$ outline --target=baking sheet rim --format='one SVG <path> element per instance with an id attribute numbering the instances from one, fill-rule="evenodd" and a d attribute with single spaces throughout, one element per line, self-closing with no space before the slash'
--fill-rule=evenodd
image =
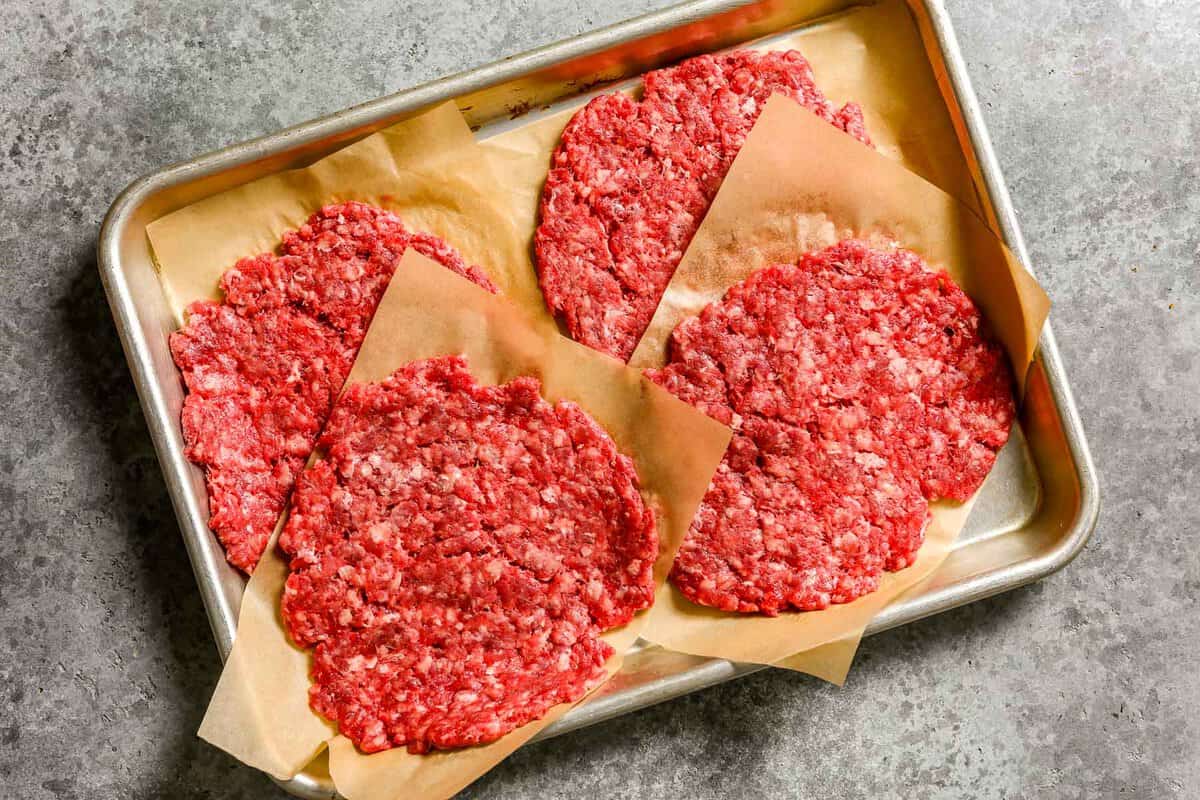
<path id="1" fill-rule="evenodd" d="M 181 438 L 163 396 L 161 376 L 156 369 L 145 319 L 130 287 L 122 247 L 147 221 L 136 217 L 165 191 L 329 138 L 344 145 L 422 107 L 517 78 L 543 67 L 719 13 L 743 5 L 737 0 L 699 0 L 679 5 L 397 93 L 339 112 L 175 164 L 135 180 L 116 197 L 102 224 L 97 249 L 99 271 L 170 494 L 221 656 L 225 658 L 235 625 L 237 608 L 222 591 L 218 563 L 204 547 L 209 533 L 189 499 L 190 465 L 183 459 Z M 1078 501 L 1074 518 L 1054 547 L 1037 558 L 1003 567 L 888 608 L 865 631 L 869 635 L 1040 579 L 1068 565 L 1089 539 L 1099 512 L 1099 481 L 1049 322 L 1039 340 L 1039 350 L 1034 363 L 1041 366 L 1078 483 Z M 946 12 L 936 0 L 909 0 L 911 6 L 921 7 L 937 40 L 926 47 L 941 54 L 956 104 L 984 182 L 982 188 L 1000 225 L 1002 238 L 1028 266 L 1027 252 Z M 311 797 L 328 796 L 311 778 L 299 777 L 283 785 Z M 654 701 L 660 701 L 754 671 L 731 665 L 730 673 Z M 574 729 L 568 717 L 542 733 L 541 739 Z M 721 666 L 720 659 L 712 659 L 687 672 Z M 603 714 L 584 723 L 589 725 L 617 714 Z"/>

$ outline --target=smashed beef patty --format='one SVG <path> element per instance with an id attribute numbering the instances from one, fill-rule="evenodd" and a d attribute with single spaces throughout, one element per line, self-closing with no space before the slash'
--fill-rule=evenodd
<path id="1" fill-rule="evenodd" d="M 914 561 L 929 518 L 928 501 L 940 498 L 967 499 L 979 488 L 1008 436 L 1014 414 L 1010 373 L 1002 351 L 982 333 L 980 314 L 947 274 L 930 270 L 916 254 L 902 250 L 876 250 L 861 242 L 846 241 L 790 264 L 762 269 L 672 332 L 668 365 L 647 375 L 677 396 L 735 429 L 735 436 L 675 562 L 670 580 L 692 601 L 724 610 L 776 614 L 786 609 L 813 610 L 850 601 L 877 588 L 880 572 L 902 569 Z"/>
<path id="2" fill-rule="evenodd" d="M 242 259 L 221 277 L 222 302 L 200 301 L 187 307 L 187 325 L 170 336 L 170 349 L 188 387 L 181 417 L 187 457 L 205 470 L 210 510 L 209 524 L 226 549 L 227 560 L 248 573 L 253 570 L 355 358 L 376 307 L 404 251 L 410 247 L 492 291 L 497 289 L 479 268 L 468 265 L 447 243 L 431 235 L 408 231 L 396 215 L 376 207 L 352 202 L 324 207 L 297 230 L 284 234 L 280 252 Z"/>
<path id="3" fill-rule="evenodd" d="M 291 562 L 281 609 L 294 642 L 315 652 L 309 703 L 367 753 L 404 745 L 414 753 L 486 743 L 546 713 L 555 704 L 574 701 L 602 680 L 610 647 L 598 636 L 652 604 L 658 543 L 654 518 L 641 497 L 632 460 L 620 453 L 605 431 L 573 403 L 546 403 L 536 379 L 523 377 L 493 388 L 476 384 L 460 357 L 445 357 L 407 365 L 381 383 L 350 386 L 339 401 L 319 442 L 325 457 L 301 475 L 279 543 Z"/>
<path id="4" fill-rule="evenodd" d="M 558 143 L 542 194 L 540 223 L 534 236 L 539 278 L 547 306 L 561 318 L 573 339 L 627 361 L 651 319 L 666 286 L 763 106 L 773 92 L 787 95 L 831 123 L 869 145 L 860 108 L 852 103 L 837 111 L 816 86 L 810 65 L 798 51 L 759 52 L 745 50 L 691 58 L 676 66 L 646 73 L 641 102 L 621 93 L 597 97 L 574 115 Z"/>

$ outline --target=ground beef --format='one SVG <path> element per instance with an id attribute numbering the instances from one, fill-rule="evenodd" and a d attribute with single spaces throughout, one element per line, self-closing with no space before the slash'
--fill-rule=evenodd
<path id="1" fill-rule="evenodd" d="M 417 753 L 489 742 L 542 715 L 555 704 L 576 700 L 604 677 L 603 663 L 612 651 L 598 634 L 625 623 L 653 601 L 653 566 L 659 550 L 654 518 L 640 495 L 634 466 L 599 426 L 573 403 L 546 403 L 535 378 L 519 378 L 496 388 L 476 384 L 461 357 L 443 357 L 406 366 L 381 383 L 350 386 L 339 401 L 319 442 L 325 457 L 300 477 L 280 545 L 291 561 L 281 610 L 294 642 L 314 651 L 310 704 L 367 753 L 402 745 Z"/>
<path id="2" fill-rule="evenodd" d="M 170 336 L 170 349 L 188 387 L 181 418 L 187 457 L 204 468 L 209 496 L 210 526 L 225 547 L 228 561 L 249 573 L 255 566 L 277 521 L 296 476 L 303 467 L 355 357 L 377 305 L 401 255 L 409 246 L 495 292 L 495 288 L 480 269 L 468 265 L 447 243 L 427 234 L 409 232 L 394 214 L 359 202 L 323 207 L 299 229 L 285 234 L 279 254 L 265 254 L 241 260 L 222 276 L 223 302 L 201 301 L 188 306 L 186 326 Z"/>
<path id="3" fill-rule="evenodd" d="M 539 279 L 546 302 L 576 340 L 627 361 L 651 318 L 666 286 L 766 100 L 774 93 L 782 93 L 869 145 L 860 109 L 852 103 L 837 111 L 815 85 L 810 65 L 797 51 L 772 52 L 738 51 L 693 58 L 667 69 L 646 73 L 640 103 L 621 93 L 596 97 L 571 119 L 556 150 L 542 195 L 541 221 L 535 235 Z"/>
<path id="4" fill-rule="evenodd" d="M 1007 437 L 1014 415 L 1010 373 L 1002 351 L 983 334 L 978 310 L 945 273 L 932 271 L 915 254 L 902 250 L 874 250 L 861 242 L 846 241 L 791 264 L 762 269 L 672 332 L 668 365 L 648 376 L 681 398 L 735 429 L 733 442 L 712 483 L 672 570 L 671 580 L 692 601 L 726 610 L 775 614 L 787 609 L 812 610 L 854 599 L 876 588 L 881 570 L 897 570 L 911 564 L 923 540 L 930 499 L 966 500 L 979 488 Z"/>

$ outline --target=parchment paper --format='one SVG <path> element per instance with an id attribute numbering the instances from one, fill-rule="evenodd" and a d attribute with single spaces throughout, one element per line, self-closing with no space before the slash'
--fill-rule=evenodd
<path id="1" fill-rule="evenodd" d="M 917 192 L 934 203 L 930 213 L 963 215 L 963 207 L 954 205 L 948 194 L 961 201 L 971 212 L 982 208 L 962 142 L 953 124 L 914 19 L 903 0 L 886 0 L 877 4 L 852 9 L 789 36 L 773 38 L 750 46 L 765 49 L 799 48 L 812 65 L 817 83 L 835 105 L 854 100 L 863 108 L 866 125 L 878 153 L 941 188 L 944 194 L 929 186 Z M 921 584 L 949 553 L 969 510 L 970 503 L 958 509 L 938 505 L 917 562 L 903 573 L 904 581 L 888 575 L 881 590 L 856 603 L 824 613 L 831 621 L 804 641 L 801 636 L 764 654 L 756 654 L 753 641 L 741 645 L 742 634 L 727 630 L 725 622 L 713 629 L 712 636 L 694 637 L 682 626 L 677 637 L 655 632 L 647 638 L 684 652 L 768 663 L 803 671 L 840 684 L 845 678 L 865 626 L 880 610 Z M 551 155 L 564 126 L 586 97 L 548 114 L 539 112 L 482 142 L 491 151 L 513 194 L 512 211 L 518 233 L 529 246 L 536 226 L 539 198 Z M 1022 269 L 1015 281 L 1033 305 L 1024 309 L 1027 323 L 1021 336 L 1006 337 L 1005 345 L 1022 383 L 1049 301 Z M 667 587 L 662 590 L 656 607 L 666 608 L 686 601 Z M 819 152 L 794 130 L 780 141 L 806 142 L 798 154 Z M 969 222 L 969 236 L 976 240 L 987 234 L 987 229 Z M 983 306 L 990 318 L 997 305 L 1010 306 L 1010 298 Z M 1007 329 L 1005 310 L 1000 310 L 996 328 Z M 853 181 L 857 189 L 870 193 L 871 182 Z M 837 132 L 825 125 L 820 139 L 827 140 Z M 636 97 L 640 92 L 640 82 L 623 89 Z M 962 284 L 978 300 L 977 286 Z M 918 206 L 905 209 L 922 216 L 924 209 Z M 899 240 L 916 249 L 902 234 Z"/>
<path id="2" fill-rule="evenodd" d="M 313 212 L 327 204 L 357 200 L 396 211 L 410 230 L 435 234 L 454 246 L 468 262 L 482 267 L 506 296 L 526 308 L 544 306 L 523 240 L 514 231 L 509 206 L 511 199 L 454 103 L 448 102 L 349 145 L 307 167 L 277 173 L 212 196 L 160 218 L 146 227 L 168 301 L 182 325 L 185 306 L 199 299 L 220 299 L 218 280 L 240 258 L 276 250 L 285 231 L 300 227 Z"/>
<path id="3" fill-rule="evenodd" d="M 356 199 L 396 211 L 410 229 L 434 233 L 456 247 L 468 261 L 482 266 L 504 294 L 547 336 L 554 328 L 542 300 L 525 244 L 514 226 L 509 190 L 451 102 L 369 136 L 304 168 L 278 173 L 202 200 L 151 223 L 147 228 L 165 294 L 180 325 L 187 305 L 199 299 L 219 299 L 219 277 L 240 258 L 276 249 L 283 233 L 302 224 L 313 211 L 329 203 Z M 431 797 L 451 795 L 569 709 L 565 705 L 491 746 L 471 749 L 467 760 L 459 753 L 438 753 L 418 759 L 395 751 L 377 755 L 365 770 L 359 762 L 366 758 L 307 707 L 309 655 L 291 646 L 278 617 L 278 589 L 286 578 L 286 565 L 273 548 L 282 520 L 243 597 L 238 634 L 199 734 L 251 765 L 283 779 L 299 772 L 329 744 L 329 766 L 344 795 L 354 798 L 390 797 L 389 787 L 421 781 Z M 695 505 L 728 440 L 726 429 L 689 411 L 681 422 L 688 435 L 701 443 L 678 468 L 696 470 Z M 655 389 L 647 393 L 644 412 L 676 420 L 683 406 Z M 637 637 L 637 624 L 606 636 L 620 655 Z M 425 325 L 417 342 L 435 342 Z M 671 562 L 664 556 L 659 565 L 659 581 Z M 697 466 L 707 447 L 710 466 Z M 606 665 L 611 672 L 619 668 L 619 656 Z M 363 346 L 368 357 L 381 345 Z M 262 661 L 262 652 L 275 654 L 270 662 Z M 369 333 L 367 341 L 378 340 L 382 334 Z M 616 364 L 621 374 L 637 376 Z M 676 532 L 687 526 L 675 520 Z M 679 535 L 667 541 L 677 547 Z"/>
<path id="4" fill-rule="evenodd" d="M 723 296 L 727 289 L 766 264 L 793 261 L 801 254 L 852 236 L 886 244 L 895 243 L 919 253 L 932 266 L 946 271 L 980 307 L 988 324 L 1007 352 L 1018 382 L 1022 384 L 1050 305 L 1046 293 L 978 216 L 945 192 L 894 162 L 833 128 L 795 102 L 777 94 L 768 101 L 683 258 L 629 364 L 646 369 L 664 364 L 668 338 L 678 323 Z"/>
<path id="5" fill-rule="evenodd" d="M 730 431 L 641 377 L 639 372 L 557 334 L 549 326 L 533 323 L 524 311 L 411 250 L 403 257 L 376 314 L 348 381 L 377 381 L 410 361 L 446 354 L 465 354 L 472 374 L 484 384 L 502 383 L 522 374 L 539 377 L 548 401 L 571 400 L 589 412 L 635 463 L 645 498 L 657 517 L 661 546 L 654 577 L 660 587 L 729 440 Z M 328 741 L 330 773 L 339 791 L 351 800 L 448 797 L 487 771 L 569 708 L 567 704 L 490 745 L 416 757 L 399 748 L 367 757 L 307 708 L 309 655 L 289 643 L 277 608 L 287 570 L 273 539 L 247 587 L 234 648 L 200 730 L 201 737 L 248 763 L 281 778 L 296 774 Z M 606 665 L 610 676 L 619 668 L 622 654 L 635 642 L 647 616 L 645 611 L 628 625 L 603 635 L 616 652 Z"/>
<path id="6" fill-rule="evenodd" d="M 772 96 L 734 163 L 700 229 L 692 241 L 630 363 L 641 369 L 665 364 L 669 335 L 680 321 L 722 297 L 728 288 L 769 263 L 794 262 L 801 254 L 849 237 L 865 238 L 881 246 L 899 244 L 920 254 L 933 268 L 945 269 L 981 308 L 990 327 L 1006 349 L 1018 380 L 1023 381 L 1050 304 L 1045 294 L 979 217 L 941 190 L 881 154 L 840 133 L 789 98 Z M 670 586 L 661 589 L 643 637 L 671 649 L 699 655 L 783 666 L 842 681 L 864 627 L 885 606 L 928 576 L 948 555 L 972 504 L 933 504 L 933 519 L 915 564 L 899 572 L 885 575 L 878 590 L 854 602 L 817 612 L 783 614 L 775 618 L 728 614 L 692 604 Z M 818 653 L 802 652 L 832 644 Z"/>
<path id="7" fill-rule="evenodd" d="M 453 243 L 469 260 L 482 266 L 507 296 L 543 322 L 549 321 L 529 259 L 528 246 L 535 226 L 537 205 L 553 146 L 574 108 L 551 115 L 533 114 L 483 143 L 497 172 L 470 150 L 470 133 L 449 104 L 362 141 L 308 168 L 279 174 L 203 201 L 153 223 L 148 229 L 169 299 L 180 321 L 187 302 L 216 295 L 216 280 L 238 258 L 275 248 L 283 231 L 299 224 L 319 205 L 354 198 L 397 210 L 411 228 L 430 231 Z M 798 47 L 813 65 L 817 82 L 834 103 L 856 100 L 864 109 L 868 129 L 879 151 L 978 209 L 979 205 L 968 164 L 913 21 L 902 0 L 887 0 L 876 5 L 855 9 L 785 39 L 772 39 L 764 48 Z M 862 631 L 851 628 L 838 639 L 781 663 L 841 682 Z M 283 717 L 274 713 L 269 697 L 303 697 L 304 674 L 299 695 L 281 674 L 258 707 L 266 715 L 248 722 L 252 729 Z M 506 221 L 514 226 L 516 251 L 489 241 L 488 230 Z M 265 759 L 303 765 L 313 752 L 302 747 L 268 754 Z M 318 739 L 326 725 L 294 718 L 298 741 Z M 348 791 L 358 791 L 359 772 L 337 770 Z M 244 683 L 232 658 L 221 683 Z M 921 556 L 933 551 L 937 536 L 932 528 Z M 349 745 L 344 739 L 334 738 L 329 745 L 333 754 Z M 271 580 L 265 559 L 254 580 Z M 411 181 L 432 185 L 413 191 L 402 188 Z M 277 603 L 273 598 L 265 606 L 272 614 Z M 283 636 L 276 621 L 269 626 Z"/>
<path id="8" fill-rule="evenodd" d="M 302 224 L 312 212 L 329 203 L 358 199 L 396 211 L 410 229 L 435 233 L 458 249 L 468 261 L 482 266 L 504 294 L 526 307 L 543 307 L 526 251 L 508 213 L 509 198 L 454 104 L 445 103 L 350 145 L 304 168 L 277 173 L 193 203 L 146 226 L 165 294 L 178 323 L 183 323 L 186 306 L 199 299 L 220 299 L 219 279 L 238 259 L 277 249 L 283 233 Z M 264 743 L 258 732 L 277 723 L 290 704 L 304 703 L 308 686 L 306 654 L 293 650 L 296 669 L 281 669 L 275 679 L 256 686 L 254 697 L 244 697 L 258 668 L 252 649 L 235 646 L 226 664 L 202 737 L 216 719 L 241 713 L 257 715 L 255 720 L 222 731 L 226 750 L 249 754 L 246 762 L 279 776 L 290 775 L 309 761 L 334 731 L 315 715 L 299 715 L 290 721 L 292 738 Z M 275 617 L 277 598 L 251 591 L 244 593 L 238 639 L 253 639 L 280 653 L 290 647 Z M 282 583 L 287 571 L 278 558 L 263 558 L 251 585 Z"/>
<path id="9" fill-rule="evenodd" d="M 887 0 L 876 5 L 855 8 L 790 35 L 752 44 L 748 47 L 770 50 L 799 49 L 812 65 L 817 85 L 837 106 L 853 100 L 863 107 L 867 129 L 877 150 L 978 210 L 979 202 L 968 164 L 915 23 L 903 0 Z M 516 121 L 512 129 L 487 137 L 481 144 L 493 154 L 513 194 L 512 215 L 523 240 L 530 243 L 536 226 L 539 199 L 552 152 L 566 123 L 587 98 L 563 104 L 552 113 L 536 112 Z M 634 96 L 641 96 L 639 81 L 624 90 Z M 822 13 L 825 3 L 814 3 L 813 14 Z"/>

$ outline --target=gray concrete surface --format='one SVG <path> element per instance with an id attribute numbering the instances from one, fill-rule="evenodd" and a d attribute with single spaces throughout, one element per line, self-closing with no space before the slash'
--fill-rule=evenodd
<path id="1" fill-rule="evenodd" d="M 1200 608 L 1200 421 L 1200 6 L 1190 2 L 953 2 L 949 4 L 1030 245 L 1034 265 L 1056 303 L 1053 319 L 1103 479 L 1104 509 L 1096 537 L 1072 567 L 1036 585 L 870 639 L 845 690 L 789 673 L 765 673 L 522 751 L 465 793 L 470 797 L 1200 798 Z M 219 664 L 99 284 L 92 250 L 103 212 L 127 181 L 160 165 L 648 10 L 656 0 L 541 0 L 412 4 L 376 2 L 223 4 L 211 2 L 9 3 L 0 32 L 0 536 L 0 793 L 13 798 L 228 798 L 280 796 L 267 779 L 193 738 Z"/>

